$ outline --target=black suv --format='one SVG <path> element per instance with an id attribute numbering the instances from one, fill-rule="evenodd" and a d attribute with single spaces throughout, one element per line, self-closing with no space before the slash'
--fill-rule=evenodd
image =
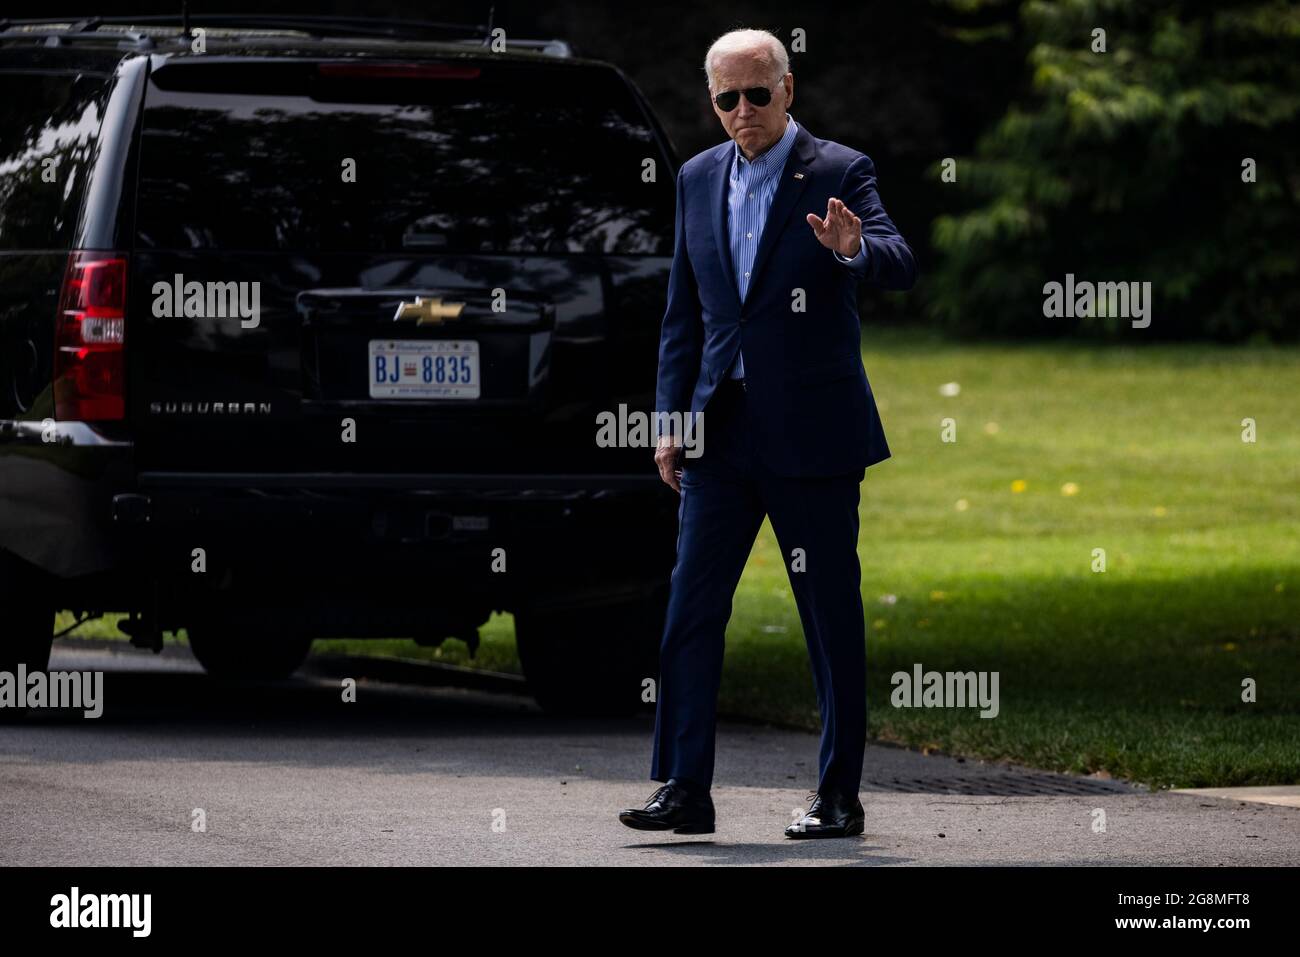
<path id="1" fill-rule="evenodd" d="M 496 51 L 479 32 L 432 24 L 377 38 L 356 22 L 243 18 L 0 22 L 0 670 L 47 668 L 55 611 L 127 614 L 120 625 L 137 646 L 160 649 L 163 631 L 186 628 L 195 654 L 211 675 L 267 677 L 291 673 L 316 637 L 409 637 L 434 645 L 451 636 L 471 643 L 494 609 L 513 612 L 521 661 L 534 694 L 547 709 L 590 711 L 634 708 L 655 665 L 676 538 L 676 496 L 659 481 L 648 446 L 599 441 L 598 421 L 650 413 L 674 222 L 675 155 L 642 95 L 616 67 L 571 56 L 563 42 L 513 41 Z"/>

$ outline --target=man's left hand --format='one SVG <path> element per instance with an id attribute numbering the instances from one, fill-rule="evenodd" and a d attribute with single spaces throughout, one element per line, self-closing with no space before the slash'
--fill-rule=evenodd
<path id="1" fill-rule="evenodd" d="M 822 219 L 815 214 L 809 213 L 806 218 L 813 230 L 818 242 L 848 258 L 857 256 L 862 239 L 861 230 L 861 220 L 841 201 L 833 197 L 828 202 L 826 217 Z"/>

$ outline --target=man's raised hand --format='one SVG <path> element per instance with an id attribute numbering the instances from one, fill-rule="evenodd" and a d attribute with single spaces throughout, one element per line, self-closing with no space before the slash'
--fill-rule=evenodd
<path id="1" fill-rule="evenodd" d="M 827 213 L 824 219 L 810 212 L 805 218 L 813 230 L 818 242 L 848 258 L 854 258 L 858 253 L 862 239 L 861 232 L 861 220 L 841 200 L 831 197 L 828 201 Z"/>

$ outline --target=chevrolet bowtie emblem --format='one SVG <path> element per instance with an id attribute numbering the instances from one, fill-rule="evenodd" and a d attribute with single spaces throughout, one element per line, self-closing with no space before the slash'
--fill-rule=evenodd
<path id="1" fill-rule="evenodd" d="M 443 303 L 440 298 L 424 299 L 417 296 L 413 302 L 400 302 L 393 317 L 393 321 L 415 321 L 418 326 L 439 324 L 445 320 L 459 318 L 465 306 L 465 302 L 455 302 Z"/>

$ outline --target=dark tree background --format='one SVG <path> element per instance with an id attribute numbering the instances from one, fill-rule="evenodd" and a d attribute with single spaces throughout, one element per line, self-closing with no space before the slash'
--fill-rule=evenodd
<path id="1" fill-rule="evenodd" d="M 1022 41 L 1029 83 L 980 139 L 973 161 L 959 163 L 963 214 L 938 217 L 932 235 L 938 266 L 925 293 L 931 316 L 952 329 L 974 334 L 1125 336 L 1127 320 L 1094 316 L 1043 322 L 1043 284 L 1071 273 L 1084 280 L 1151 282 L 1153 322 L 1142 338 L 1295 339 L 1300 328 L 1300 163 L 1300 9 L 1292 2 L 1211 2 L 1207 0 L 1065 0 L 1022 4 Z M 996 0 L 967 0 L 970 6 L 1004 9 Z"/>

